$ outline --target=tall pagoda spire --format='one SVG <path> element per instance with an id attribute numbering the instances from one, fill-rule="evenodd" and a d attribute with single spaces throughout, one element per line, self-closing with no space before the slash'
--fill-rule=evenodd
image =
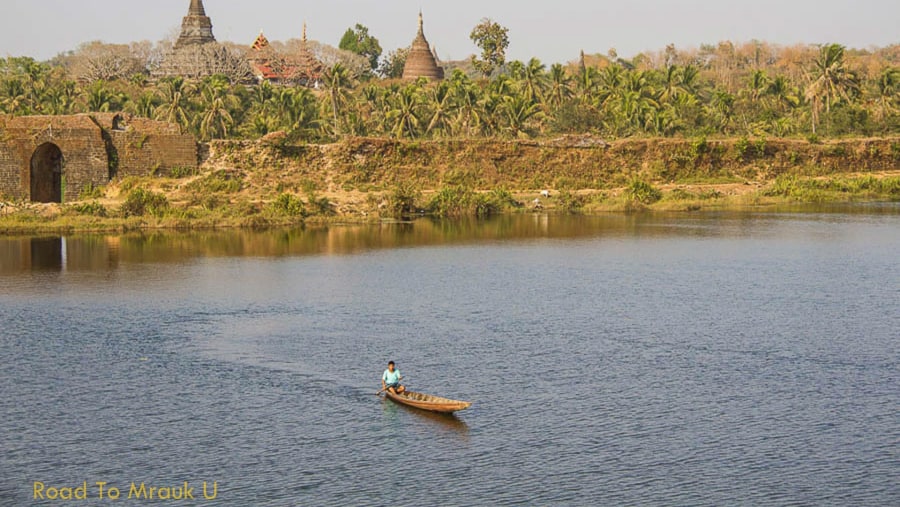
<path id="1" fill-rule="evenodd" d="M 179 37 L 175 44 L 175 48 L 180 48 L 185 46 L 215 42 L 215 38 L 212 31 L 212 25 L 211 20 L 206 14 L 205 9 L 201 0 L 191 0 L 188 15 L 183 18 L 181 32 Z"/>
<path id="2" fill-rule="evenodd" d="M 418 32 L 410 47 L 403 73 L 403 79 L 416 79 L 420 77 L 424 77 L 433 80 L 441 80 L 444 76 L 444 71 L 438 64 L 430 45 L 424 35 L 424 23 L 421 9 L 418 18 Z"/>
<path id="3" fill-rule="evenodd" d="M 203 5 L 202 0 L 192 0 L 189 10 L 189 16 L 206 16 L 205 9 Z"/>

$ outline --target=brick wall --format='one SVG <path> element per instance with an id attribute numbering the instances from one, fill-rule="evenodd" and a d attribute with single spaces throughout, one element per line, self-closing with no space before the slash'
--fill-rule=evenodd
<path id="1" fill-rule="evenodd" d="M 30 198 L 31 188 L 31 160 L 36 149 L 46 143 L 52 143 L 60 149 L 63 157 L 62 168 L 65 180 L 64 193 L 62 197 L 64 202 L 76 200 L 86 185 L 102 185 L 108 180 L 108 158 L 100 129 L 85 115 L 69 116 L 41 116 L 5 118 L 0 129 L 0 141 L 7 156 L 0 156 L 0 187 L 7 189 L 9 196 L 24 199 Z"/>
<path id="2" fill-rule="evenodd" d="M 112 141 L 118 160 L 117 173 L 119 177 L 126 176 L 166 175 L 177 169 L 186 169 L 195 170 L 199 167 L 197 142 L 192 137 L 178 134 L 169 134 L 149 133 L 132 129 L 124 131 L 110 131 Z"/>
<path id="3" fill-rule="evenodd" d="M 0 200 L 7 199 L 21 199 L 25 197 L 21 193 L 21 185 L 18 163 L 11 148 L 6 143 L 2 141 L 5 131 L 0 130 Z"/>
<path id="4" fill-rule="evenodd" d="M 199 165 L 197 143 L 191 135 L 182 135 L 177 125 L 118 114 L 106 113 L 87 115 L 12 117 L 0 115 L 0 196 L 28 200 L 31 196 L 31 159 L 36 149 L 44 143 L 53 143 L 61 150 L 63 158 L 63 171 L 65 178 L 64 202 L 76 200 L 87 185 L 97 186 L 107 184 L 112 176 L 144 176 L 152 174 L 167 174 L 176 169 L 196 170 Z"/>

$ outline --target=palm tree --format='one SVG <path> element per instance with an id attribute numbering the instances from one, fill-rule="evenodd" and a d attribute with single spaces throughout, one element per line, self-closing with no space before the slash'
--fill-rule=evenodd
<path id="1" fill-rule="evenodd" d="M 858 79 L 855 73 L 846 67 L 844 57 L 845 47 L 839 44 L 829 44 L 821 48 L 819 57 L 814 61 L 814 71 L 811 82 L 806 89 L 806 96 L 812 105 L 812 133 L 816 134 L 820 103 L 824 100 L 826 114 L 830 117 L 830 113 L 832 104 L 843 99 L 849 100 L 851 94 L 859 89 Z"/>
<path id="2" fill-rule="evenodd" d="M 547 85 L 547 77 L 545 73 L 545 66 L 536 58 L 531 58 L 522 70 L 521 83 L 525 98 L 535 103 L 543 100 L 543 96 Z"/>
<path id="3" fill-rule="evenodd" d="M 476 112 L 477 122 L 477 126 L 481 135 L 490 137 L 494 135 L 498 129 L 500 112 L 504 97 L 509 96 L 496 92 L 486 91 L 478 100 Z"/>
<path id="4" fill-rule="evenodd" d="M 801 101 L 798 89 L 790 81 L 786 76 L 777 76 L 769 83 L 768 96 L 783 110 L 798 107 Z"/>
<path id="5" fill-rule="evenodd" d="M 70 80 L 65 79 L 50 87 L 45 94 L 41 109 L 44 114 L 59 115 L 71 114 L 75 110 L 77 91 L 77 86 L 75 82 Z"/>
<path id="6" fill-rule="evenodd" d="M 210 78 L 203 83 L 201 93 L 201 116 L 199 131 L 201 139 L 208 140 L 215 138 L 226 138 L 234 122 L 230 109 L 235 108 L 236 98 L 230 92 L 227 81 Z"/>
<path id="7" fill-rule="evenodd" d="M 425 94 L 429 119 L 425 132 L 426 136 L 436 133 L 438 134 L 449 130 L 449 125 L 452 117 L 453 107 L 453 95 L 451 91 L 451 85 L 448 81 L 443 81 L 430 88 Z"/>
<path id="8" fill-rule="evenodd" d="M 314 94 L 308 88 L 302 87 L 289 89 L 288 112 L 289 127 L 291 132 L 305 137 L 312 135 L 318 126 L 319 120 L 317 109 L 317 100 Z"/>
<path id="9" fill-rule="evenodd" d="M 135 98 L 129 102 L 126 108 L 129 112 L 140 117 L 151 118 L 153 117 L 155 109 L 159 106 L 159 99 L 157 94 L 152 90 L 146 90 L 142 92 Z"/>
<path id="10" fill-rule="evenodd" d="M 597 77 L 597 83 L 595 87 L 597 102 L 598 107 L 602 107 L 610 98 L 621 91 L 626 81 L 627 73 L 621 65 L 615 64 L 604 68 Z"/>
<path id="11" fill-rule="evenodd" d="M 659 85 L 658 101 L 662 104 L 672 103 L 679 95 L 686 92 L 682 87 L 682 76 L 683 72 L 682 68 L 676 65 L 668 65 L 662 73 Z"/>
<path id="12" fill-rule="evenodd" d="M 700 71 L 695 65 L 686 65 L 681 70 L 681 80 L 680 87 L 688 94 L 697 96 L 700 92 Z"/>
<path id="13" fill-rule="evenodd" d="M 420 122 L 419 115 L 419 88 L 414 84 L 410 84 L 400 89 L 399 93 L 393 96 L 392 109 L 388 114 L 388 119 L 391 126 L 391 134 L 397 137 L 406 137 L 413 138 L 417 137 Z"/>
<path id="14" fill-rule="evenodd" d="M 898 95 L 900 95 L 900 68 L 894 67 L 888 67 L 881 72 L 875 84 L 875 101 L 877 105 L 877 115 L 882 123 L 888 116 L 888 115 L 896 110 L 894 103 L 898 101 Z"/>
<path id="15" fill-rule="evenodd" d="M 707 118 L 713 122 L 717 130 L 724 133 L 728 133 L 734 111 L 734 107 L 735 97 L 725 89 L 721 87 L 717 87 L 713 92 L 708 103 L 703 107 Z"/>
<path id="16" fill-rule="evenodd" d="M 24 83 L 22 79 L 17 76 L 4 79 L 0 82 L 0 111 L 14 115 L 30 114 L 31 110 L 29 106 Z"/>
<path id="17" fill-rule="evenodd" d="M 751 74 L 746 91 L 746 95 L 752 104 L 757 104 L 763 97 L 769 93 L 772 82 L 767 75 L 765 71 L 761 70 L 756 70 Z"/>
<path id="18" fill-rule="evenodd" d="M 541 115 L 540 105 L 523 95 L 517 94 L 502 96 L 502 104 L 501 108 L 503 116 L 505 120 L 505 129 L 514 137 L 520 137 L 527 136 L 529 132 L 528 125 L 529 121 Z"/>
<path id="19" fill-rule="evenodd" d="M 160 100 L 160 104 L 154 112 L 154 117 L 158 120 L 165 121 L 179 125 L 183 129 L 188 129 L 192 122 L 193 115 L 191 97 L 196 89 L 194 85 L 179 77 L 163 80 L 158 86 L 156 92 Z"/>
<path id="20" fill-rule="evenodd" d="M 452 121 L 452 129 L 470 137 L 480 126 L 481 120 L 479 103 L 482 95 L 481 89 L 474 83 L 461 70 L 455 69 L 450 79 L 450 92 L 456 113 Z"/>
<path id="21" fill-rule="evenodd" d="M 575 95 L 582 104 L 587 105 L 592 105 L 594 101 L 594 95 L 601 80 L 600 74 L 596 68 L 584 66 L 576 77 L 575 84 Z M 604 69 L 604 73 L 610 69 L 618 66 L 613 65 Z"/>
<path id="22" fill-rule="evenodd" d="M 106 112 L 119 110 L 121 104 L 124 100 L 124 97 L 116 93 L 107 86 L 106 81 L 99 80 L 94 82 L 91 86 L 84 91 L 84 98 L 86 107 L 89 112 Z"/>
<path id="23" fill-rule="evenodd" d="M 323 105 L 327 107 L 332 117 L 332 134 L 336 136 L 340 136 L 342 130 L 340 124 L 340 116 L 350 99 L 350 91 L 354 85 L 354 80 L 349 71 L 342 63 L 337 63 L 325 72 L 323 78 L 325 93 L 325 100 Z"/>
<path id="24" fill-rule="evenodd" d="M 557 63 L 551 66 L 549 73 L 547 99 L 547 104 L 553 109 L 557 109 L 561 107 L 563 103 L 572 96 L 571 79 L 566 72 L 565 68 L 561 64 Z"/>

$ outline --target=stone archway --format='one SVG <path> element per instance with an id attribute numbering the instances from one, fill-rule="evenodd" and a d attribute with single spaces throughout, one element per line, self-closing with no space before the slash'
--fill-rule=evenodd
<path id="1" fill-rule="evenodd" d="M 47 142 L 37 147 L 31 159 L 31 202 L 61 203 L 64 191 L 63 158 L 60 148 L 55 144 Z"/>

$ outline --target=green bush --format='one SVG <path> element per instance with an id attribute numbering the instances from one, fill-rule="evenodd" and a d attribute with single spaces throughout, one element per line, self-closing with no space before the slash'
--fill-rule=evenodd
<path id="1" fill-rule="evenodd" d="M 750 140 L 745 136 L 743 136 L 735 142 L 735 159 L 738 161 L 746 161 L 746 159 L 750 145 Z"/>
<path id="2" fill-rule="evenodd" d="M 323 216 L 332 216 L 336 214 L 333 204 L 329 201 L 327 197 L 318 197 L 315 192 L 309 192 L 307 196 L 308 204 L 311 214 Z"/>
<path id="3" fill-rule="evenodd" d="M 388 196 L 387 203 L 388 212 L 391 216 L 398 217 L 412 214 L 417 210 L 416 203 L 421 197 L 421 191 L 416 183 L 409 181 L 402 181 L 393 188 Z"/>
<path id="4" fill-rule="evenodd" d="M 560 211 L 568 213 L 579 213 L 585 205 L 584 198 L 568 190 L 562 190 L 556 197 L 556 208 Z"/>
<path id="5" fill-rule="evenodd" d="M 142 216 L 149 214 L 156 216 L 163 216 L 170 206 L 165 195 L 140 188 L 134 188 L 129 193 L 121 209 L 122 213 L 125 217 L 136 216 Z"/>
<path id="6" fill-rule="evenodd" d="M 239 176 L 223 170 L 219 170 L 197 179 L 189 183 L 186 187 L 187 190 L 200 193 L 214 193 L 218 192 L 225 193 L 236 193 L 243 189 L 243 183 Z"/>
<path id="7" fill-rule="evenodd" d="M 273 202 L 269 204 L 267 208 L 271 213 L 275 215 L 296 217 L 297 216 L 303 216 L 305 212 L 304 204 L 299 198 L 292 194 L 286 193 L 281 193 Z"/>
<path id="8" fill-rule="evenodd" d="M 519 209 L 525 205 L 521 202 L 516 200 L 510 192 L 505 188 L 496 188 L 487 194 L 489 199 L 497 204 L 499 209 L 503 210 L 510 209 Z"/>
<path id="9" fill-rule="evenodd" d="M 198 170 L 192 168 L 177 166 L 179 167 L 173 167 L 170 171 L 170 176 L 177 179 L 180 178 L 184 178 L 196 175 Z"/>
<path id="10" fill-rule="evenodd" d="M 79 193 L 79 200 L 97 199 L 104 196 L 105 191 L 104 187 L 95 185 L 90 182 L 83 187 Z"/>
<path id="11" fill-rule="evenodd" d="M 703 136 L 692 140 L 691 145 L 691 155 L 695 161 L 703 155 L 710 151 L 710 147 L 708 142 L 705 136 Z"/>
<path id="12" fill-rule="evenodd" d="M 655 203 L 662 199 L 662 192 L 654 187 L 650 184 L 635 177 L 629 184 L 625 191 L 625 196 L 627 200 L 636 203 L 647 205 Z"/>
<path id="13" fill-rule="evenodd" d="M 442 187 L 430 200 L 427 207 L 428 212 L 434 215 L 443 217 L 454 216 L 460 216 L 474 212 L 475 194 L 471 189 L 459 186 Z"/>
<path id="14" fill-rule="evenodd" d="M 71 206 L 71 209 L 80 214 L 101 217 L 108 217 L 108 209 L 97 201 L 90 201 L 92 202 L 78 203 Z"/>

